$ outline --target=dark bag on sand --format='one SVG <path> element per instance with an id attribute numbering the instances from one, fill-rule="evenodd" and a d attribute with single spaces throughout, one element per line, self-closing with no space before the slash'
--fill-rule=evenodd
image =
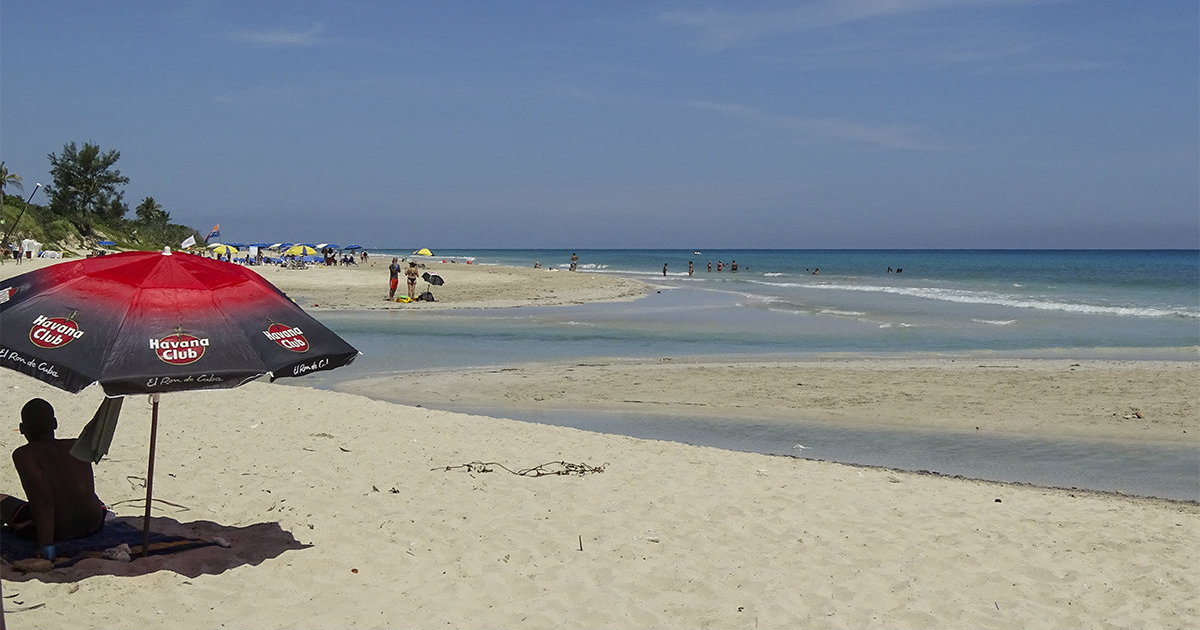
<path id="1" fill-rule="evenodd" d="M 435 301 L 434 297 L 432 293 L 427 291 L 420 294 L 416 299 L 418 301 L 434 302 Z"/>

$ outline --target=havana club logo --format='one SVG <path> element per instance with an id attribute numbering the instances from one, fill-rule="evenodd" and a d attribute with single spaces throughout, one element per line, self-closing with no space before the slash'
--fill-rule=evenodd
<path id="1" fill-rule="evenodd" d="M 149 339 L 150 348 L 155 351 L 159 359 L 166 363 L 174 365 L 187 365 L 195 362 L 203 356 L 206 348 L 210 345 L 209 338 L 200 338 L 184 333 L 180 330 L 173 334 L 168 335 L 159 339 Z"/>
<path id="2" fill-rule="evenodd" d="M 297 327 L 290 327 L 284 324 L 278 323 L 272 323 L 268 330 L 262 332 L 264 335 L 282 347 L 289 350 L 300 353 L 306 352 L 310 346 L 301 329 Z"/>
<path id="3" fill-rule="evenodd" d="M 63 347 L 72 341 L 83 336 L 84 332 L 73 319 L 75 312 L 67 317 L 48 317 L 41 315 L 34 320 L 29 336 L 31 343 L 39 347 L 51 349 Z"/>

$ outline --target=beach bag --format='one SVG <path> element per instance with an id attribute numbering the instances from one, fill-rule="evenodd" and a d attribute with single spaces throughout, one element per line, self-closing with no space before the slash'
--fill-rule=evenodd
<path id="1" fill-rule="evenodd" d="M 418 301 L 434 302 L 435 301 L 434 297 L 432 293 L 427 291 L 420 294 L 417 298 Z"/>

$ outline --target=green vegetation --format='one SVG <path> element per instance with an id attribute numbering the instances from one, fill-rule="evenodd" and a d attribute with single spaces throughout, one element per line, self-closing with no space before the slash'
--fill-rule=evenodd
<path id="1" fill-rule="evenodd" d="M 189 236 L 195 235 L 198 241 L 202 241 L 200 234 L 191 227 L 170 223 L 170 213 L 152 197 L 145 197 L 136 208 L 133 219 L 125 218 L 129 211 L 122 188 L 130 180 L 113 167 L 121 155 L 118 151 L 102 152 L 99 146 L 87 143 L 80 148 L 72 141 L 64 146 L 61 154 L 50 153 L 52 183 L 42 187 L 49 205 L 41 205 L 11 191 L 25 192 L 20 174 L 10 173 L 4 163 L 0 161 L 0 238 L 9 235 L 5 245 L 29 238 L 43 243 L 43 249 L 61 251 L 67 256 L 74 251 L 90 251 L 101 240 L 112 240 L 119 249 L 155 249 L 165 246 L 176 247 Z"/>

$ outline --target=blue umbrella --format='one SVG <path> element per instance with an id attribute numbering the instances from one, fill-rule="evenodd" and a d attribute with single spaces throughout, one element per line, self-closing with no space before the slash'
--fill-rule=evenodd
<path id="1" fill-rule="evenodd" d="M 104 241 L 100 241 L 96 244 L 106 246 L 111 246 L 117 244 L 113 241 L 109 240 L 102 240 Z"/>
<path id="2" fill-rule="evenodd" d="M 269 247 L 270 244 L 264 243 L 253 243 L 249 245 L 251 246 L 249 247 L 255 247 L 264 248 Z"/>
<path id="3" fill-rule="evenodd" d="M 225 244 L 241 249 L 247 246 L 243 243 L 237 242 L 230 242 Z"/>
<path id="4" fill-rule="evenodd" d="M 357 249 L 361 249 L 364 247 L 358 244 L 354 244 L 352 245 L 347 246 L 343 249 L 350 250 Z"/>

